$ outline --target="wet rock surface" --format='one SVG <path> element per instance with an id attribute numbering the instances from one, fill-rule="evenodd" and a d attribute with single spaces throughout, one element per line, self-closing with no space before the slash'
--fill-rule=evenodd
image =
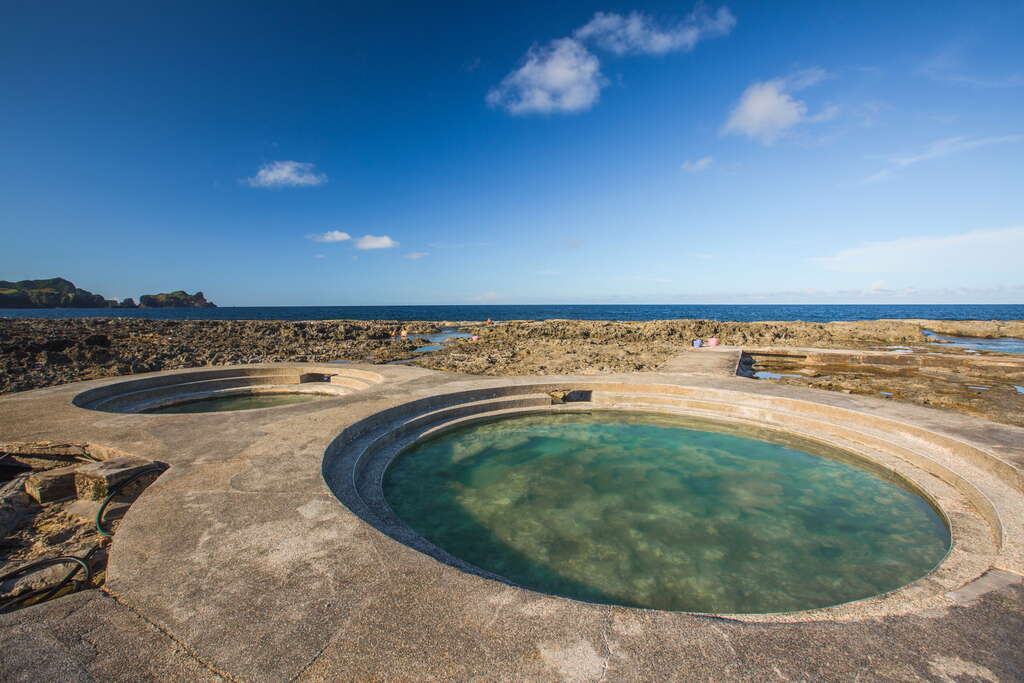
<path id="1" fill-rule="evenodd" d="M 1024 395 L 1015 388 L 1024 385 L 1024 358 L 992 353 L 979 358 L 977 354 L 950 354 L 935 355 L 930 351 L 919 350 L 905 355 L 892 356 L 841 354 L 752 354 L 754 373 L 770 374 L 770 381 L 840 392 L 878 397 L 932 407 L 948 409 L 1002 423 L 1024 426 Z"/>
<path id="2" fill-rule="evenodd" d="M 654 370 L 669 358 L 690 346 L 693 339 L 717 338 L 725 346 L 787 346 L 833 348 L 869 348 L 874 345 L 922 343 L 921 325 L 902 321 L 869 321 L 850 323 L 761 322 L 749 323 L 702 320 L 671 320 L 639 322 L 550 320 L 546 321 L 513 321 L 469 328 L 481 338 L 477 342 L 460 341 L 417 362 L 421 366 L 442 370 L 499 375 L 556 374 L 586 374 Z"/>

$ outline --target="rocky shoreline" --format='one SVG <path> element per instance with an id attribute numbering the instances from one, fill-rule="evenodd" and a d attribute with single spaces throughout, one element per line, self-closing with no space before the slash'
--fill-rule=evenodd
<path id="1" fill-rule="evenodd" d="M 1024 357 L 993 354 L 1020 364 L 1007 368 L 955 360 L 982 357 L 929 341 L 921 332 L 927 329 L 943 335 L 982 337 L 1024 337 L 1024 321 L 955 321 L 889 320 L 823 323 L 789 322 L 722 322 L 707 320 L 669 320 L 642 322 L 556 320 L 503 322 L 492 325 L 476 322 L 320 321 L 195 321 L 97 318 L 70 319 L 0 319 L 0 394 L 102 377 L 181 368 L 282 361 L 327 362 L 342 360 L 379 363 L 402 361 L 437 370 L 488 375 L 578 374 L 583 375 L 654 370 L 668 359 L 691 346 L 692 339 L 716 337 L 725 345 L 760 348 L 880 350 L 897 345 L 917 354 L 949 353 L 938 367 L 877 365 L 869 356 L 815 365 L 799 355 L 760 358 L 760 368 L 784 375 L 773 380 L 830 390 L 879 396 L 959 410 L 1003 422 L 1024 425 L 1024 395 L 1015 394 L 1014 385 L 1024 385 Z M 460 327 L 479 336 L 477 341 L 458 339 L 431 353 L 415 354 L 419 340 L 391 338 L 401 324 L 413 335 L 439 332 L 444 327 Z"/>
<path id="2" fill-rule="evenodd" d="M 0 394 L 88 379 L 180 368 L 282 361 L 325 362 L 343 360 L 384 362 L 412 357 L 412 351 L 418 344 L 412 340 L 395 341 L 390 336 L 398 323 L 381 321 L 324 321 L 302 322 L 264 321 L 192 321 L 102 318 L 73 319 L 0 319 Z M 407 325 L 411 333 L 438 331 L 433 324 Z"/>

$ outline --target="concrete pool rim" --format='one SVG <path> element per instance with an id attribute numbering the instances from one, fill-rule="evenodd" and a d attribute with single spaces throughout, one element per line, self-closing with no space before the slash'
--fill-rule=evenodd
<path id="1" fill-rule="evenodd" d="M 858 443 L 765 422 L 741 417 L 704 414 L 656 404 L 640 405 L 607 397 L 624 386 L 584 381 L 562 384 L 512 385 L 518 394 L 502 393 L 500 387 L 490 387 L 491 398 L 475 401 L 485 395 L 461 392 L 414 401 L 374 415 L 342 432 L 325 453 L 323 472 L 326 483 L 350 510 L 383 534 L 453 568 L 524 590 L 532 590 L 457 558 L 416 533 L 392 509 L 382 491 L 383 475 L 396 457 L 420 441 L 472 423 L 490 421 L 507 416 L 563 411 L 578 412 L 609 410 L 697 417 L 720 423 L 751 426 L 841 449 L 877 472 L 886 472 L 928 502 L 938 513 L 950 532 L 951 542 L 941 561 L 917 580 L 888 592 L 846 603 L 800 611 L 768 613 L 718 613 L 714 615 L 743 620 L 799 621 L 808 619 L 841 618 L 855 613 L 861 616 L 905 611 L 911 603 L 922 603 L 950 589 L 972 583 L 991 569 L 1002 548 L 1003 525 L 1001 515 L 992 508 L 983 512 L 965 504 L 962 487 L 982 501 L 986 496 L 963 477 L 932 462 L 932 472 L 898 458 L 885 458 Z M 592 394 L 595 401 L 543 405 L 548 393 L 581 390 Z M 659 385 L 630 385 L 631 389 L 649 398 L 659 396 Z M 951 507 L 958 511 L 955 516 L 948 513 Z"/>
<path id="2" fill-rule="evenodd" d="M 230 366 L 226 368 L 191 369 L 169 373 L 155 373 L 145 378 L 125 380 L 83 391 L 75 395 L 72 401 L 78 407 L 107 412 L 144 414 L 174 406 L 227 397 L 289 395 L 344 396 L 367 388 L 383 380 L 378 373 L 344 366 L 313 365 L 303 372 L 288 371 L 272 364 L 256 366 Z"/>

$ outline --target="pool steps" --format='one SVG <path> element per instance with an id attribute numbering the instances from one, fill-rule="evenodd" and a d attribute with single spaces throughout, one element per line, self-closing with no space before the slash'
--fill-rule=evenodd
<path id="1" fill-rule="evenodd" d="M 74 398 L 75 405 L 84 408 L 109 412 L 136 413 L 194 400 L 244 394 L 312 393 L 342 396 L 366 389 L 383 380 L 375 373 L 346 368 L 329 367 L 317 372 L 306 371 L 298 372 L 272 368 L 229 368 L 224 369 L 192 371 L 128 381 L 82 392 Z"/>
<path id="2" fill-rule="evenodd" d="M 1024 569 L 1024 548 L 1005 539 L 1024 538 L 1024 512 L 1019 494 L 1023 487 L 1019 470 L 993 453 L 950 436 L 857 410 L 774 396 L 668 384 L 596 383 L 581 381 L 507 385 L 443 394 L 415 400 L 386 410 L 350 426 L 329 446 L 323 474 L 337 495 L 362 518 L 390 536 L 467 571 L 489 576 L 419 538 L 391 509 L 382 495 L 383 476 L 393 457 L 420 439 L 476 422 L 507 415 L 546 411 L 602 409 L 649 411 L 680 414 L 789 432 L 850 451 L 889 470 L 913 472 L 933 490 L 942 491 L 943 501 L 939 506 L 953 533 L 952 559 L 922 582 L 931 582 L 930 590 L 954 591 L 995 567 L 1019 573 Z M 551 392 L 576 390 L 590 392 L 591 401 L 553 405 Z M 968 462 L 969 477 L 957 473 L 949 464 L 955 459 L 961 473 Z M 911 479 L 911 485 L 928 498 L 934 498 Z"/>

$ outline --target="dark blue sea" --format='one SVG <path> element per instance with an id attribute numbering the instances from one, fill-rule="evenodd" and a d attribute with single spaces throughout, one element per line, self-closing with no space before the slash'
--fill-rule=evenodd
<path id="1" fill-rule="evenodd" d="M 930 305 L 487 305 L 443 306 L 312 306 L 151 309 L 0 309 L 0 318 L 60 318 L 105 317 L 182 320 L 330 320 L 335 319 L 440 321 L 565 319 L 590 320 L 621 320 L 638 321 L 685 318 L 743 322 L 756 321 L 800 321 L 817 322 L 913 318 L 945 320 L 1024 320 L 1024 305 Z"/>

